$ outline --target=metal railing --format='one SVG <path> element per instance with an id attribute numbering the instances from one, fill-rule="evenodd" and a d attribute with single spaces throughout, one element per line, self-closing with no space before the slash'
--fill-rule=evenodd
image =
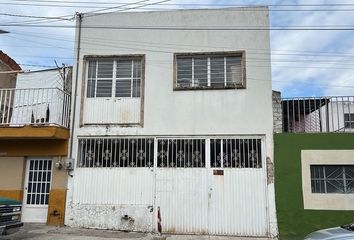
<path id="1" fill-rule="evenodd" d="M 320 132 L 354 132 L 354 96 L 338 96 L 334 97 L 316 97 L 294 98 L 283 98 L 281 102 L 282 112 L 282 126 L 283 132 L 303 133 Z"/>
<path id="2" fill-rule="evenodd" d="M 0 89 L 0 127 L 7 127 L 29 125 L 55 125 L 69 128 L 70 106 L 70 94 L 58 88 L 30 88 L 26 89 Z"/>

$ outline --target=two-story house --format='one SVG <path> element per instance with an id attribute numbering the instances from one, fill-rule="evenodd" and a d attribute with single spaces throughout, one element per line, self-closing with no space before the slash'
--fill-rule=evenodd
<path id="1" fill-rule="evenodd" d="M 22 72 L 14 76 L 9 75 L 0 79 L 0 196 L 18 200 L 22 202 L 22 211 L 21 222 L 29 222 L 46 223 L 52 225 L 63 225 L 64 221 L 67 175 L 63 166 L 68 152 L 70 103 L 70 94 L 66 91 L 70 80 L 71 68 L 63 68 L 29 72 Z"/>
<path id="2" fill-rule="evenodd" d="M 65 223 L 70 226 L 137 231 L 172 233 L 253 236 L 277 236 L 277 226 L 275 208 L 273 172 L 273 134 L 269 28 L 268 10 L 264 7 L 251 8 L 239 8 L 118 13 L 78 15 L 76 33 L 76 66 L 74 70 L 72 116 L 73 124 L 71 148 L 69 156 L 73 162 L 72 177 L 68 177 L 68 190 Z M 261 68 L 255 61 L 260 55 L 266 64 Z"/>

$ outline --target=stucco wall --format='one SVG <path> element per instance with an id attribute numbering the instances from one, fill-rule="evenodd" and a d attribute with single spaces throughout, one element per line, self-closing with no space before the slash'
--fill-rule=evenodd
<path id="1" fill-rule="evenodd" d="M 103 14 L 95 16 L 83 17 L 80 42 L 79 69 L 74 69 L 73 77 L 78 72 L 78 87 L 74 128 L 73 159 L 77 157 L 77 136 L 120 136 L 138 135 L 161 136 L 222 135 L 265 135 L 266 155 L 272 163 L 273 157 L 273 133 L 271 67 L 259 68 L 256 58 L 260 57 L 270 64 L 270 50 L 269 31 L 240 31 L 230 30 L 220 31 L 196 30 L 192 31 L 145 29 L 127 29 L 99 28 L 99 26 L 113 27 L 126 26 L 175 26 L 202 28 L 207 26 L 211 27 L 230 26 L 234 28 L 252 26 L 269 27 L 269 22 L 267 9 L 254 8 L 237 9 L 165 11 Z M 86 111 L 82 98 L 85 94 L 84 84 L 85 80 L 84 56 L 91 55 L 127 55 L 134 54 L 145 55 L 144 127 L 120 127 L 112 125 L 97 126 L 91 125 L 81 126 L 82 111 Z M 207 52 L 227 52 L 229 51 L 245 51 L 246 65 L 246 89 L 173 91 L 174 53 Z M 271 181 L 268 186 L 269 201 L 270 229 L 271 234 L 277 234 L 274 206 L 273 191 L 273 185 Z M 74 180 L 69 178 L 69 193 Z M 78 41 L 78 28 L 76 34 L 76 50 Z M 258 55 L 258 49 L 262 49 L 262 55 Z M 97 26 L 89 29 L 88 26 Z"/>
<path id="2" fill-rule="evenodd" d="M 25 168 L 25 162 L 24 157 L 0 157 L 0 196 L 14 199 L 22 201 L 23 192 L 23 188 Z"/>
<path id="3" fill-rule="evenodd" d="M 68 178 L 67 172 L 64 167 L 65 162 L 66 158 L 65 156 L 57 156 L 53 157 L 52 180 L 50 193 L 49 198 L 48 208 L 47 225 L 62 226 L 64 225 L 65 207 L 66 196 L 67 184 L 67 176 Z M 60 161 L 63 165 L 61 169 L 56 168 L 56 163 Z"/>
<path id="4" fill-rule="evenodd" d="M 145 91 L 144 114 L 144 127 L 130 127 L 126 128 L 110 126 L 86 126 L 79 129 L 79 121 L 75 122 L 76 135 L 124 135 L 219 134 L 264 134 L 271 135 L 272 129 L 272 106 L 271 73 L 270 68 L 253 67 L 257 63 L 253 60 L 257 55 L 255 49 L 262 49 L 262 58 L 269 61 L 269 31 L 181 31 L 145 30 L 130 30 L 85 28 L 85 26 L 95 25 L 120 26 L 158 26 L 162 24 L 166 26 L 258 26 L 268 26 L 268 16 L 266 11 L 259 11 L 250 9 L 243 11 L 227 9 L 225 10 L 207 10 L 130 13 L 107 14 L 84 18 L 82 24 L 80 62 L 77 109 L 79 110 L 84 79 L 83 66 L 83 56 L 88 55 L 107 55 L 142 54 L 146 56 L 145 63 Z M 246 89 L 190 91 L 173 91 L 173 54 L 181 52 L 210 52 L 237 51 L 246 50 Z M 76 111 L 76 120 L 80 119 L 80 111 Z M 107 40 L 110 44 L 106 45 Z"/>
<path id="5" fill-rule="evenodd" d="M 0 190 L 22 190 L 23 188 L 24 170 L 25 166 L 25 162 L 23 157 L 0 157 Z"/>
<path id="6" fill-rule="evenodd" d="M 276 201 L 278 225 L 281 239 L 303 239 L 304 236 L 313 231 L 324 228 L 333 227 L 353 222 L 354 211 L 315 210 L 304 210 L 303 195 L 301 168 L 301 150 L 327 150 L 325 149 L 337 150 L 354 149 L 354 134 L 337 134 L 331 133 L 327 134 L 323 133 L 319 134 L 296 134 L 282 133 L 274 135 L 275 153 L 275 179 Z"/>

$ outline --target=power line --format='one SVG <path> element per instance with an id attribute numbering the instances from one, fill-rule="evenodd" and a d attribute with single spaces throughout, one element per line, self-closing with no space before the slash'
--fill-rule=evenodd
<path id="1" fill-rule="evenodd" d="M 84 14 L 89 14 L 96 13 L 109 10 L 117 9 L 117 8 L 119 9 L 123 7 L 139 4 L 144 2 L 151 1 L 149 0 L 142 0 L 140 1 L 139 1 L 131 3 L 122 4 L 118 6 L 110 7 L 105 8 L 89 12 L 83 13 Z M 92 16 L 94 16 L 93 14 Z"/>
<path id="2" fill-rule="evenodd" d="M 309 63 L 324 64 L 329 65 L 327 64 L 346 65 L 353 65 L 353 61 L 348 61 L 346 58 L 346 62 L 342 63 L 343 59 L 317 59 L 295 59 L 273 58 L 272 63 L 281 62 L 304 63 Z M 94 41 L 92 37 L 86 40 L 82 40 L 82 42 L 92 45 L 104 46 L 109 47 L 116 49 L 127 49 L 152 52 L 172 53 L 176 52 L 172 50 L 168 51 L 161 50 L 162 46 L 159 47 L 159 49 L 144 48 L 132 47 L 126 47 L 126 45 L 119 43 L 119 45 L 113 43 L 111 44 L 106 44 L 101 41 Z M 251 59 L 255 61 L 262 62 L 269 62 L 269 58 L 262 58 L 248 57 L 253 55 L 257 56 L 262 55 L 269 56 L 269 53 L 259 53 L 257 50 L 255 53 L 251 52 L 247 53 L 247 59 Z M 58 41 L 67 41 L 74 42 L 73 40 L 69 40 L 57 38 L 45 37 L 43 38 L 52 39 Z M 291 55 L 293 54 L 277 53 L 272 53 L 272 56 L 279 54 L 282 55 Z M 88 47 L 87 50 L 94 50 L 97 48 Z M 41 36 L 37 36 L 33 36 L 42 38 Z M 51 46 L 56 47 L 56 44 Z M 296 56 L 300 55 L 301 54 L 296 54 Z M 34 42 L 40 44 L 40 42 Z M 14 34 L 19 34 L 18 32 Z M 63 48 L 66 49 L 71 49 L 67 48 Z"/>
<path id="3" fill-rule="evenodd" d="M 158 2 L 149 3 L 143 4 L 142 3 L 150 1 L 151 0 L 143 0 L 141 1 L 130 4 L 129 4 L 126 6 L 133 5 L 142 4 L 137 6 L 131 7 L 130 7 L 116 11 L 114 12 L 120 12 L 125 11 L 132 10 L 148 6 L 155 5 L 166 2 L 170 1 L 172 0 L 162 0 Z M 91 12 L 84 13 L 85 17 L 85 18 L 99 15 L 111 13 L 113 12 L 97 13 L 98 12 L 115 9 L 117 7 L 108 7 L 110 8 L 106 8 L 99 10 Z M 92 14 L 93 13 L 95 14 Z"/>
<path id="4" fill-rule="evenodd" d="M 109 42 L 113 44 L 119 43 L 117 44 L 121 45 L 121 42 L 126 43 L 124 44 L 131 43 L 135 43 L 139 45 L 157 45 L 158 48 L 168 48 L 162 45 L 170 46 L 174 46 L 171 48 L 176 49 L 176 47 L 195 47 L 196 49 L 205 48 L 219 49 L 223 50 L 229 48 L 233 48 L 233 46 L 227 46 L 219 47 L 211 45 L 201 45 L 199 44 L 197 45 L 178 43 L 179 44 L 169 43 L 154 42 L 148 41 L 128 40 L 120 39 L 114 40 L 110 40 L 106 38 L 88 37 L 83 37 L 84 39 L 89 40 L 100 40 L 103 42 Z M 287 50 L 277 49 L 266 49 L 252 48 L 248 48 L 248 51 L 252 51 L 259 52 L 267 52 L 262 54 L 266 55 L 271 50 L 271 55 L 288 55 L 311 56 L 317 56 L 317 55 L 333 57 L 345 55 L 346 56 L 354 56 L 354 52 L 331 52 L 317 51 L 301 50 L 285 49 Z M 68 37 L 71 39 L 61 38 L 57 38 L 58 34 L 51 34 L 49 33 L 45 35 L 48 35 L 56 36 L 56 38 L 46 37 L 41 34 L 37 34 L 34 32 L 16 31 L 11 33 L 26 36 L 31 36 L 39 38 L 45 38 L 60 41 L 67 41 L 74 42 L 74 40 L 71 40 L 72 36 L 60 34 L 64 37 Z M 89 48 L 93 49 L 97 50 L 97 48 Z M 116 48 L 116 45 L 113 47 Z M 279 52 L 281 53 L 274 53 Z"/>
<path id="5" fill-rule="evenodd" d="M 329 88 L 333 87 L 342 88 L 354 88 L 354 86 L 350 85 L 337 85 L 329 84 L 331 85 L 325 84 L 319 84 L 320 81 L 315 81 L 317 82 L 301 82 L 301 84 L 313 86 L 313 85 L 320 86 L 324 86 Z M 254 81 L 269 82 L 288 83 L 293 83 L 295 84 L 296 82 L 289 81 L 271 80 L 271 81 L 263 79 L 255 78 L 249 78 L 248 76 L 247 80 L 250 81 Z M 48 68 L 56 68 L 56 66 L 52 65 L 48 65 L 30 64 L 21 63 L 18 65 L 25 66 L 39 67 Z M 353 80 L 348 80 L 351 81 Z"/>
<path id="6" fill-rule="evenodd" d="M 0 13 L 0 15 L 4 16 L 19 17 L 24 18 L 28 18 L 45 19 L 49 19 L 54 20 L 52 19 L 67 20 L 72 20 L 72 18 L 70 19 L 65 18 L 61 17 L 52 17 L 40 16 L 26 15 L 16 14 Z"/>
<path id="7" fill-rule="evenodd" d="M 38 67 L 49 68 L 56 68 L 56 66 L 52 65 L 44 65 L 32 64 L 18 63 L 19 65 L 24 66 Z"/>
<path id="8" fill-rule="evenodd" d="M 90 29 L 94 29 L 121 30 L 148 30 L 171 31 L 354 31 L 354 25 L 340 25 L 306 26 L 285 26 L 263 27 L 259 26 L 237 27 L 204 27 L 200 26 L 196 27 L 165 26 L 119 26 L 97 25 L 93 25 L 89 26 L 82 26 L 82 28 Z M 50 28 L 76 28 L 76 26 L 70 25 L 38 25 L 16 24 L 0 24 L 0 26 L 11 27 L 17 26 L 20 27 Z"/>
<path id="9" fill-rule="evenodd" d="M 232 4 L 222 3 L 167 3 L 162 5 L 175 6 L 185 5 L 192 6 L 257 6 L 259 5 L 253 4 L 245 5 L 230 3 Z M 354 6 L 354 4 L 346 3 L 332 3 L 330 4 L 267 4 L 267 6 L 277 7 L 302 6 L 327 6 L 325 7 L 332 6 Z M 16 2 L 45 2 L 50 3 L 55 2 L 64 3 L 60 0 L 9 0 L 7 1 Z M 67 3 L 73 3 L 94 4 L 115 4 L 111 2 L 103 2 L 77 1 L 72 1 L 68 0 L 64 2 Z M 125 4 L 128 2 L 120 2 L 120 4 Z"/>
<path id="10" fill-rule="evenodd" d="M 354 4 L 343 3 L 341 4 L 270 4 L 265 6 L 270 7 L 269 11 L 350 11 L 354 11 L 354 9 L 342 8 L 332 9 L 335 7 L 349 7 L 354 6 Z M 66 2 L 58 1 L 25 1 L 15 0 L 15 3 L 10 3 L 11 2 L 4 3 L 0 3 L 6 5 L 17 5 L 47 7 L 56 7 L 75 8 L 79 7 L 86 8 L 99 8 L 103 5 L 112 5 L 118 3 L 106 2 L 96 2 L 64 1 Z M 259 7 L 265 5 L 247 4 L 238 4 L 202 3 L 166 3 L 159 5 L 169 7 L 173 6 L 178 7 L 188 6 L 201 7 L 223 7 L 254 8 Z M 311 9 L 274 9 L 277 8 L 282 8 L 285 7 L 301 7 L 299 8 L 308 7 L 332 7 L 333 8 L 328 9 L 317 9 L 319 8 Z M 252 9 L 252 11 L 268 11 L 267 9 Z M 67 4 L 72 4 L 72 3 L 84 4 L 86 5 L 64 5 Z M 121 2 L 117 4 L 132 4 L 127 2 Z M 87 4 L 96 4 L 96 6 L 88 6 Z M 54 4 L 38 4 L 40 3 L 56 3 Z M 23 3 L 16 3 L 17 2 L 25 2 Z M 246 10 L 247 12 L 247 9 L 242 9 L 243 11 Z M 64 4 L 57 4 L 62 3 Z"/>

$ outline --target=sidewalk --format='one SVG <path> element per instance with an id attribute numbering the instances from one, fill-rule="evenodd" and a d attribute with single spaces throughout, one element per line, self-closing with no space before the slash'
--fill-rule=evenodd
<path id="1" fill-rule="evenodd" d="M 0 240 L 20 240 L 24 239 L 29 240 L 86 240 L 110 240 L 114 239 L 133 240 L 145 239 L 150 240 L 224 240 L 228 239 L 233 240 L 265 240 L 265 238 L 248 238 L 211 236 L 189 235 L 167 235 L 159 236 L 155 234 L 147 233 L 127 232 L 104 230 L 88 229 L 84 229 L 65 227 L 57 227 L 47 226 L 43 224 L 25 224 L 23 228 L 19 231 L 15 233 L 10 235 L 0 236 Z"/>

